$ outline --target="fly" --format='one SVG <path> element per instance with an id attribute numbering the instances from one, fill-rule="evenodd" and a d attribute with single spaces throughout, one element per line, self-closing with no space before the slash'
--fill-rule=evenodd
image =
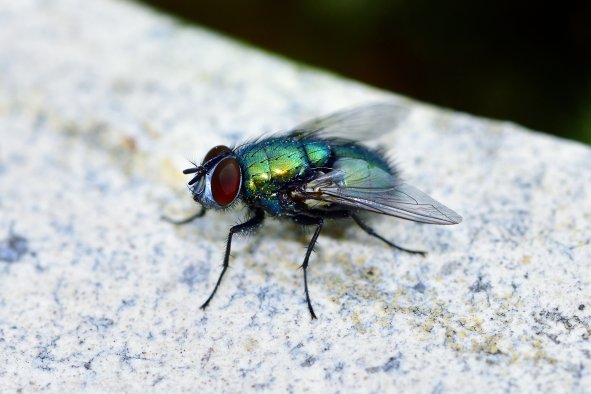
<path id="1" fill-rule="evenodd" d="M 350 219 L 368 234 L 381 240 L 391 247 L 408 253 L 424 255 L 422 251 L 410 250 L 397 245 L 378 234 L 359 217 L 360 212 L 370 212 L 387 215 L 421 223 L 447 225 L 461 223 L 462 217 L 416 188 L 402 181 L 396 168 L 387 160 L 382 152 L 365 146 L 355 139 L 376 137 L 395 127 L 405 117 L 406 111 L 401 107 L 388 103 L 379 103 L 340 112 L 304 123 L 282 135 L 265 138 L 233 148 L 219 145 L 211 149 L 200 164 L 182 172 L 194 175 L 188 184 L 194 200 L 203 207 L 200 211 L 187 219 L 179 221 L 168 220 L 176 224 L 185 224 L 203 216 L 208 209 L 227 209 L 241 201 L 250 210 L 250 219 L 231 227 L 227 239 L 222 270 L 213 290 L 201 308 L 205 309 L 213 298 L 229 265 L 232 235 L 252 231 L 262 224 L 266 216 L 292 219 L 296 224 L 316 226 L 302 263 L 305 297 L 312 318 L 316 319 L 308 289 L 307 270 L 311 253 L 326 219 Z"/>

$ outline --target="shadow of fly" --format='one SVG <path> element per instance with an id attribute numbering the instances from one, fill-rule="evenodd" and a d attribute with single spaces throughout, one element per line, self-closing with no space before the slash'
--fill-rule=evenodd
<path id="1" fill-rule="evenodd" d="M 305 297 L 312 319 L 316 318 L 308 290 L 307 272 L 310 256 L 326 219 L 350 219 L 368 234 L 379 239 L 391 247 L 407 253 L 425 255 L 422 251 L 410 250 L 397 245 L 378 234 L 359 217 L 362 211 L 392 216 L 420 223 L 447 225 L 461 223 L 461 216 L 414 187 L 402 181 L 395 166 L 387 160 L 383 151 L 365 146 L 358 141 L 376 138 L 397 127 L 406 116 L 407 109 L 391 103 L 378 103 L 348 110 L 306 122 L 283 134 L 264 138 L 232 148 L 220 145 L 211 149 L 200 164 L 182 172 L 193 176 L 188 185 L 194 199 L 203 209 L 185 220 L 165 219 L 174 224 L 186 224 L 204 215 L 207 209 L 227 209 L 240 202 L 248 207 L 251 217 L 243 223 L 231 227 L 228 234 L 222 270 L 213 290 L 201 308 L 205 309 L 213 298 L 229 265 L 232 238 L 234 234 L 249 232 L 260 226 L 266 216 L 288 218 L 298 224 L 315 227 L 302 263 Z"/>

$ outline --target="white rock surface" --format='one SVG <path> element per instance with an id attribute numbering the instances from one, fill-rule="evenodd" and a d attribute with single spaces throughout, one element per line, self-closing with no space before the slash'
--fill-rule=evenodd
<path id="1" fill-rule="evenodd" d="M 1 392 L 156 391 L 394 392 L 590 392 L 591 377 L 591 150 L 586 146 L 531 132 L 509 123 L 494 122 L 436 109 L 269 56 L 210 32 L 183 25 L 134 4 L 110 0 L 19 0 L 0 3 L 0 374 Z M 227 229 L 245 214 L 241 211 L 212 214 L 188 226 L 176 228 L 158 219 L 162 211 L 180 217 L 196 209 L 185 187 L 186 178 L 180 173 L 190 159 L 199 160 L 212 145 L 240 142 L 334 110 L 383 99 L 396 101 L 411 108 L 411 115 L 400 129 L 384 137 L 383 144 L 391 148 L 407 179 L 464 216 L 464 223 L 451 227 L 425 226 L 379 216 L 373 223 L 380 232 L 401 245 L 429 250 L 427 258 L 399 254 L 354 228 L 335 226 L 320 238 L 319 252 L 313 256 L 310 269 L 311 295 L 320 319 L 311 321 L 304 301 L 300 265 L 308 236 L 287 222 L 269 221 L 257 235 L 235 241 L 230 270 L 207 312 L 199 310 L 218 276 Z"/>

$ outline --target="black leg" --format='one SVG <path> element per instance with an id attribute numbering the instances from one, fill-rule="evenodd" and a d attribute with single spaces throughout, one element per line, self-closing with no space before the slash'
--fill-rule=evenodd
<path id="1" fill-rule="evenodd" d="M 419 254 L 425 257 L 426 252 L 422 251 L 410 250 L 399 246 L 386 239 L 378 234 L 370 227 L 362 221 L 357 216 L 353 214 L 351 216 L 356 223 L 368 234 L 377 238 L 381 240 L 390 246 L 397 249 L 408 253 L 415 254 Z"/>
<path id="2" fill-rule="evenodd" d="M 242 233 L 253 229 L 262 223 L 264 219 L 264 212 L 260 209 L 255 210 L 255 216 L 243 223 L 231 227 L 228 236 L 223 265 L 223 267 L 216 284 L 212 292 L 208 298 L 205 302 L 201 307 L 201 309 L 205 309 L 209 304 L 216 292 L 227 269 L 229 265 L 229 262 L 231 247 L 232 236 L 237 233 Z"/>
<path id="3" fill-rule="evenodd" d="M 309 243 L 303 263 L 301 267 L 303 269 L 304 279 L 304 283 L 306 300 L 310 314 L 312 319 L 317 319 L 312 306 L 309 294 L 307 280 L 307 270 L 310 256 L 313 250 L 315 244 L 323 226 L 323 218 L 317 217 L 318 218 L 304 217 L 297 217 L 293 219 L 297 223 L 308 225 L 316 225 L 316 229 Z"/>
<path id="4" fill-rule="evenodd" d="M 164 215 L 161 216 L 161 219 L 169 223 L 176 225 L 182 225 L 187 224 L 197 219 L 204 216 L 207 210 L 203 207 L 201 207 L 201 210 L 187 218 L 186 219 L 176 220 Z"/>

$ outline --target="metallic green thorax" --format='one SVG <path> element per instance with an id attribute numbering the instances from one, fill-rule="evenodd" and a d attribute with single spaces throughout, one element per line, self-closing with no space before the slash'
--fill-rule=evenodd
<path id="1" fill-rule="evenodd" d="M 286 184 L 302 176 L 311 168 L 324 166 L 330 160 L 331 152 L 330 147 L 326 141 L 303 141 L 299 139 L 282 137 L 266 139 L 257 143 L 247 145 L 237 150 L 237 157 L 242 168 L 243 184 L 242 190 L 246 200 L 258 199 L 261 204 L 272 211 L 275 211 L 273 201 L 276 193 Z"/>
<path id="2" fill-rule="evenodd" d="M 331 140 L 309 139 L 303 139 L 295 137 L 279 137 L 267 139 L 240 147 L 235 151 L 242 170 L 242 195 L 247 202 L 259 205 L 272 215 L 281 215 L 283 210 L 277 197 L 277 192 L 287 185 L 306 176 L 316 168 L 329 166 L 340 158 L 358 158 L 371 162 L 372 166 L 382 168 L 389 172 L 390 168 L 385 160 L 380 156 L 364 147 L 354 143 L 338 142 Z"/>

